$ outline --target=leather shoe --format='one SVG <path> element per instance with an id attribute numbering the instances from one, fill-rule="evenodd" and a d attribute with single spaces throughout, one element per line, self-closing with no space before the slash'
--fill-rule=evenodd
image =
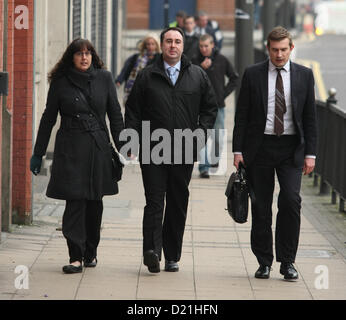
<path id="1" fill-rule="evenodd" d="M 95 268 L 97 264 L 97 260 L 96 258 L 90 261 L 91 260 L 84 260 L 84 267 L 89 268 Z"/>
<path id="2" fill-rule="evenodd" d="M 177 262 L 175 261 L 170 261 L 166 260 L 165 263 L 165 271 L 170 272 L 177 272 L 179 271 L 179 267 Z"/>
<path id="3" fill-rule="evenodd" d="M 73 265 L 65 265 L 62 269 L 65 274 L 69 274 L 80 273 L 83 271 L 82 264 L 79 264 L 81 265 L 77 267 Z"/>
<path id="4" fill-rule="evenodd" d="M 210 178 L 210 176 L 208 172 L 206 171 L 200 173 L 200 178 L 206 178 L 206 179 Z"/>
<path id="5" fill-rule="evenodd" d="M 211 164 L 210 167 L 213 168 L 218 168 L 219 166 L 219 162 L 214 163 L 216 164 Z"/>
<path id="6" fill-rule="evenodd" d="M 258 269 L 255 274 L 255 278 L 264 279 L 268 279 L 270 275 L 271 267 L 269 266 L 264 265 L 260 265 Z"/>
<path id="7" fill-rule="evenodd" d="M 287 280 L 294 280 L 298 279 L 298 273 L 296 269 L 295 268 L 292 263 L 281 263 L 280 270 L 280 274 L 284 275 L 284 279 Z"/>
<path id="8" fill-rule="evenodd" d="M 160 271 L 160 267 L 159 258 L 157 254 L 152 250 L 147 250 L 149 251 L 144 252 L 143 257 L 143 262 L 148 268 L 149 272 L 154 273 L 159 273 Z"/>

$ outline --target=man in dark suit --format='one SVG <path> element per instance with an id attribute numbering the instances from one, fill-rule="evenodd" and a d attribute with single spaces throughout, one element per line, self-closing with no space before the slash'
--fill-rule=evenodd
<path id="1" fill-rule="evenodd" d="M 276 221 L 275 238 L 276 260 L 281 263 L 280 272 L 286 280 L 298 279 L 298 274 L 294 265 L 298 244 L 300 229 L 300 215 L 301 203 L 300 190 L 302 173 L 307 174 L 313 171 L 315 165 L 317 132 L 314 92 L 314 78 L 311 70 L 290 61 L 290 55 L 294 47 L 291 36 L 287 30 L 281 27 L 276 27 L 269 34 L 267 40 L 267 48 L 269 52 L 269 60 L 254 65 L 247 68 L 244 73 L 238 99 L 233 136 L 234 165 L 238 168 L 239 162 L 244 163 L 256 199 L 252 204 L 252 216 L 251 247 L 260 265 L 255 274 L 255 278 L 269 278 L 273 257 L 272 214 L 272 206 L 275 176 L 275 171 L 280 187 L 280 192 L 278 198 L 278 211 Z"/>

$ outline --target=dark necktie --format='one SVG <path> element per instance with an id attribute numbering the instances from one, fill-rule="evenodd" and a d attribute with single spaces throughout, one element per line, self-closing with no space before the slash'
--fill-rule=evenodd
<path id="1" fill-rule="evenodd" d="M 286 112 L 286 107 L 284 91 L 283 82 L 282 77 L 280 71 L 284 69 L 281 68 L 277 68 L 276 90 L 275 91 L 275 113 L 274 128 L 274 132 L 277 136 L 281 136 L 283 134 L 284 130 L 284 115 Z"/>

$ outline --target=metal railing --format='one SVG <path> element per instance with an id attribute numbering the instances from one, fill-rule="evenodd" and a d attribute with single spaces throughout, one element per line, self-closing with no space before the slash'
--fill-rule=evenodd
<path id="1" fill-rule="evenodd" d="M 333 204 L 337 204 L 337 197 L 339 197 L 339 212 L 345 212 L 346 186 L 346 110 L 337 106 L 336 93 L 336 89 L 329 89 L 329 97 L 326 102 L 317 101 L 316 105 L 317 109 L 318 133 L 318 146 L 316 164 L 314 175 L 314 186 L 320 186 L 320 194 L 331 194 L 331 200 Z"/>

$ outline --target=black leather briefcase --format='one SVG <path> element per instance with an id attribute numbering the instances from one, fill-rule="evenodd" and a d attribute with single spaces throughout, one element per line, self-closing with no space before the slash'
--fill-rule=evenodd
<path id="1" fill-rule="evenodd" d="M 239 223 L 243 223 L 247 222 L 248 214 L 248 207 L 250 191 L 249 184 L 246 177 L 246 172 L 244 166 L 240 163 L 237 171 L 231 174 L 228 183 L 225 194 L 227 198 L 227 210 L 229 214 L 235 222 Z"/>

